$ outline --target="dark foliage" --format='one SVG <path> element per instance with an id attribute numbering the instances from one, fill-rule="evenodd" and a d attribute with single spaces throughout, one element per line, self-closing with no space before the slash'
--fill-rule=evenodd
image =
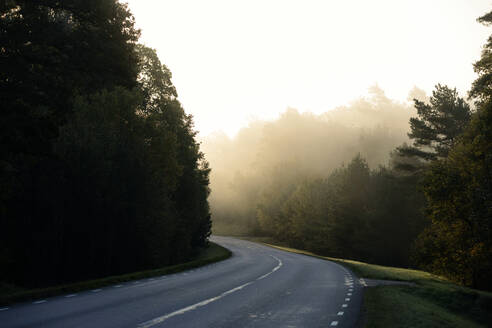
<path id="1" fill-rule="evenodd" d="M 0 184 L 0 280 L 25 286 L 40 286 L 123 273 L 177 263 L 188 259 L 201 247 L 205 245 L 210 232 L 210 217 L 207 199 L 209 169 L 197 144 L 191 116 L 186 115 L 178 101 L 169 70 L 160 63 L 155 51 L 136 44 L 140 32 L 134 28 L 134 20 L 127 8 L 115 0 L 21 1 L 3 1 L 0 10 Z"/>
<path id="2" fill-rule="evenodd" d="M 446 157 L 433 163 L 426 172 L 423 187 L 427 200 L 427 213 L 432 225 L 419 236 L 416 245 L 415 260 L 424 268 L 446 276 L 459 283 L 477 288 L 492 290 L 492 284 L 489 278 L 492 267 L 492 126 L 492 92 L 490 86 L 492 75 L 492 44 L 489 39 L 483 50 L 481 59 L 474 66 L 479 76 L 473 84 L 470 95 L 476 98 L 477 109 L 469 125 L 465 128 L 464 132 L 452 147 Z M 492 11 L 478 20 L 489 25 L 492 21 Z"/>

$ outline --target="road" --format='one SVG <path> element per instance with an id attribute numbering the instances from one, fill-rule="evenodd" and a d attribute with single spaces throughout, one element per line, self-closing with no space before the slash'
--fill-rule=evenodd
<path id="1" fill-rule="evenodd" d="M 247 241 L 224 237 L 212 237 L 213 241 L 231 250 L 234 254 L 230 259 L 185 272 L 111 286 L 70 295 L 66 295 L 0 308 L 0 327 L 98 327 L 118 328 L 183 327 L 269 327 L 355 327 L 359 312 L 363 291 L 354 274 L 337 264 L 307 256 L 282 251 Z"/>

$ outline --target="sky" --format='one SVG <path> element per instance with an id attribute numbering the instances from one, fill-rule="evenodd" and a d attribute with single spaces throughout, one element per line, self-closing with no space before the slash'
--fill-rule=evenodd
<path id="1" fill-rule="evenodd" d="M 492 9 L 492 0 L 249 0 L 126 0 L 142 33 L 141 42 L 156 50 L 162 62 L 171 70 L 180 101 L 186 112 L 194 116 L 195 126 L 201 137 L 220 130 L 232 137 L 240 128 L 257 119 L 275 119 L 290 106 L 302 112 L 322 113 L 366 95 L 369 87 L 377 84 L 390 98 L 405 102 L 411 89 L 416 86 L 430 94 L 437 82 L 456 88 L 463 97 L 476 77 L 472 65 L 479 58 L 483 44 L 492 31 L 475 20 Z"/>

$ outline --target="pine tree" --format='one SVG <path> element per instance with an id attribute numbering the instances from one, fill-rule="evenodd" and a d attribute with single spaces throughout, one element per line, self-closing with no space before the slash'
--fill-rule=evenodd
<path id="1" fill-rule="evenodd" d="M 415 99 L 414 100 L 418 116 L 410 119 L 410 124 L 411 132 L 407 135 L 414 141 L 412 146 L 403 145 L 397 148 L 397 154 L 402 157 L 412 157 L 418 160 L 420 165 L 403 165 L 395 165 L 399 168 L 409 170 L 417 170 L 431 161 L 446 157 L 450 149 L 469 121 L 471 116 L 470 106 L 466 103 L 464 99 L 459 97 L 456 89 L 451 89 L 448 87 L 437 84 L 428 103 Z"/>

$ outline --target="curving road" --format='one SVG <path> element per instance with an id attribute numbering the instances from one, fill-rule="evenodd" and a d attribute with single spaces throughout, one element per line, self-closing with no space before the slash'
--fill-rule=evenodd
<path id="1" fill-rule="evenodd" d="M 66 295 L 0 309 L 0 327 L 119 327 L 145 328 L 156 327 L 256 327 L 354 327 L 358 318 L 362 293 L 361 287 L 351 272 L 337 264 L 306 256 L 282 251 L 246 241 L 225 237 L 212 237 L 213 241 L 231 250 L 234 254 L 230 259 L 186 272 L 126 283 L 71 295 Z"/>

